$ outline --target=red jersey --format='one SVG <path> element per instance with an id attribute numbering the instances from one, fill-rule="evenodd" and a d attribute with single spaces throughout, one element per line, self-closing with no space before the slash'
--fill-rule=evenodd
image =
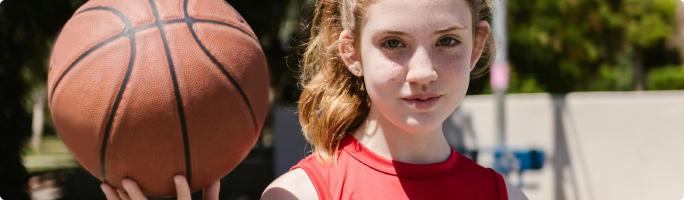
<path id="1" fill-rule="evenodd" d="M 320 200 L 346 199 L 429 199 L 490 200 L 508 200 L 506 186 L 502 176 L 491 169 L 482 167 L 468 158 L 461 155 L 452 149 L 450 157 L 445 162 L 424 165 L 404 163 L 384 158 L 368 149 L 352 136 L 348 135 L 342 139 L 338 153 L 337 166 L 319 163 L 315 157 L 311 155 L 302 160 L 289 170 L 301 168 L 307 173 L 315 188 Z"/>

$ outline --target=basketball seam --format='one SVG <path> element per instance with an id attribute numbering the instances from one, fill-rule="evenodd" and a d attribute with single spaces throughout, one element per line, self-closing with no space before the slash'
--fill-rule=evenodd
<path id="1" fill-rule="evenodd" d="M 92 47 L 75 59 L 60 76 L 52 89 L 49 100 L 50 104 L 54 96 L 56 90 L 59 85 L 64 77 L 69 73 L 72 68 L 87 56 L 91 53 L 100 48 L 120 38 L 120 37 L 127 36 L 127 29 L 124 29 L 122 32 L 103 41 Z M 139 27 L 133 28 L 128 30 L 128 32 L 136 33 L 157 26 L 154 24 L 148 24 Z M 78 14 L 88 11 L 97 10 L 102 10 L 114 12 L 120 12 L 112 8 L 108 7 L 93 7 L 95 8 L 90 8 L 77 13 Z M 169 24 L 175 23 L 184 22 L 184 20 L 169 20 L 164 23 Z M 118 17 L 126 17 L 122 15 Z"/>
<path id="2" fill-rule="evenodd" d="M 87 11 L 96 10 L 102 10 L 109 11 L 113 12 L 118 15 L 118 11 L 112 8 L 106 7 L 93 7 L 75 13 L 72 17 Z M 122 33 L 116 35 L 109 38 L 109 39 L 116 38 L 120 37 L 123 32 L 122 30 Z M 48 71 L 51 71 L 52 67 L 50 65 Z M 127 22 L 126 20 L 128 19 L 123 19 L 125 24 Z M 95 47 L 96 45 L 92 47 L 91 48 L 91 49 Z M 81 55 L 85 54 L 87 51 L 82 54 Z M 126 26 L 124 30 L 125 32 L 126 28 Z M 108 39 L 104 41 L 102 42 L 104 42 L 108 40 Z M 73 61 L 76 62 L 78 61 Z M 121 17 L 120 15 L 119 17 Z M 109 10 L 110 9 L 112 10 Z"/>
<path id="3" fill-rule="evenodd" d="M 94 46 L 82 54 L 74 60 L 60 76 L 53 87 L 49 97 L 50 103 L 51 105 L 51 103 L 54 98 L 55 92 L 61 82 L 65 76 L 69 73 L 72 68 L 88 55 L 94 51 L 111 42 L 115 40 L 124 35 L 124 33 L 121 33 L 117 35 L 109 38 L 98 44 Z"/>
<path id="4" fill-rule="evenodd" d="M 179 88 L 174 65 L 172 59 L 166 36 L 164 29 L 164 25 L 159 16 L 156 6 L 152 0 L 148 0 L 154 15 L 157 26 L 159 30 L 165 51 L 173 84 L 175 97 L 176 97 L 177 108 L 179 113 L 180 122 L 183 139 L 185 156 L 186 172 L 186 176 L 187 182 L 190 187 L 191 184 L 191 165 L 189 147 L 189 142 L 187 128 L 184 111 L 183 103 Z"/>
<path id="5" fill-rule="evenodd" d="M 259 41 L 253 35 L 242 29 L 234 25 L 218 21 L 210 20 L 198 19 L 194 19 L 193 17 L 193 21 L 196 22 L 201 22 L 210 23 L 214 24 L 227 26 L 238 30 L 246 34 L 257 42 Z"/>
<path id="6" fill-rule="evenodd" d="M 110 132 L 122 97 L 131 74 L 133 66 L 135 61 L 136 51 L 136 45 L 135 34 L 129 21 L 123 14 L 117 11 L 112 8 L 105 9 L 116 13 L 121 17 L 124 22 L 126 26 L 124 33 L 129 37 L 131 49 L 128 67 L 126 73 L 119 90 L 111 110 L 110 114 L 105 130 L 101 147 L 100 161 L 101 169 L 101 174 L 103 182 L 107 182 L 106 175 L 106 167 L 105 163 L 106 159 L 106 149 Z"/>
<path id="7" fill-rule="evenodd" d="M 240 85 L 217 59 L 210 53 L 199 39 L 195 31 L 194 32 L 193 24 L 196 20 L 189 16 L 187 10 L 187 6 L 188 0 L 184 0 L 183 10 L 186 20 L 187 25 L 194 39 L 203 52 L 206 54 L 215 65 L 232 84 L 234 85 L 246 104 L 250 112 L 251 116 L 253 120 L 254 130 L 257 135 L 258 133 L 258 127 L 254 112 L 248 98 L 242 89 Z"/>
<path id="8" fill-rule="evenodd" d="M 107 44 L 121 37 L 126 35 L 126 29 L 119 34 L 111 37 L 92 47 L 75 59 L 60 76 L 51 91 L 49 98 L 49 104 L 51 105 L 52 100 L 58 85 L 60 84 L 62 80 L 68 73 L 72 68 L 88 55 L 94 51 Z M 215 24 L 225 26 L 235 29 L 247 35 L 251 38 L 258 43 L 258 39 L 254 36 L 248 32 L 236 26 L 231 24 L 218 21 L 211 20 L 197 19 L 192 19 L 198 22 L 212 23 Z M 87 11 L 98 10 L 108 10 L 113 12 L 115 11 L 121 14 L 120 17 L 122 16 L 126 17 L 122 13 L 115 9 L 110 7 L 106 7 L 97 7 L 89 8 L 78 12 L 71 17 L 74 17 L 79 14 L 83 13 Z M 156 23 L 152 23 L 133 28 L 129 31 L 136 33 L 156 26 Z M 175 23 L 184 22 L 188 19 L 179 19 L 177 20 L 172 20 L 162 21 L 163 25 Z M 50 72 L 52 67 L 49 67 Z"/>

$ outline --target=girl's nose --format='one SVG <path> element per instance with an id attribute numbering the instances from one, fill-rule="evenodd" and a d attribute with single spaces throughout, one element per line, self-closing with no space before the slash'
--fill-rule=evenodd
<path id="1" fill-rule="evenodd" d="M 409 63 L 407 76 L 406 79 L 409 83 L 427 84 L 433 81 L 436 81 L 438 76 L 436 72 L 431 58 L 428 51 L 423 48 L 418 48 L 414 53 L 411 58 Z"/>

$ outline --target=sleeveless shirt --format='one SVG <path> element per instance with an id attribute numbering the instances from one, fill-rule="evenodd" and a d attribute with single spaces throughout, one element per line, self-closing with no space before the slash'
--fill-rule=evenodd
<path id="1" fill-rule="evenodd" d="M 320 163 L 313 155 L 304 158 L 289 171 L 300 168 L 306 172 L 313 184 L 320 200 L 355 199 L 390 199 L 394 200 L 407 199 L 445 199 L 474 200 L 508 200 L 506 186 L 502 176 L 491 169 L 483 167 L 452 149 L 450 157 L 446 161 L 432 164 L 412 164 L 395 161 L 382 157 L 368 149 L 351 135 L 346 135 L 341 141 L 337 161 L 337 165 Z"/>

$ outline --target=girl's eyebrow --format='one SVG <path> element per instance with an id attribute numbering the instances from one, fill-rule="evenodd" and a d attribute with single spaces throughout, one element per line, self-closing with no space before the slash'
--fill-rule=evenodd
<path id="1" fill-rule="evenodd" d="M 463 30 L 467 28 L 468 27 L 458 24 L 457 25 L 445 27 L 440 29 L 431 34 L 434 35 L 442 34 L 457 30 Z M 380 30 L 376 30 L 372 31 L 372 35 L 385 34 L 403 36 L 408 35 L 407 33 L 400 31 L 396 30 L 384 29 L 378 29 Z"/>
<path id="2" fill-rule="evenodd" d="M 379 29 L 381 30 L 376 30 L 372 31 L 372 35 L 384 34 L 395 35 L 401 35 L 399 36 L 409 35 L 406 33 L 401 31 L 385 29 Z"/>
<path id="3" fill-rule="evenodd" d="M 458 24 L 454 26 L 451 26 L 439 29 L 432 34 L 433 35 L 443 34 L 446 33 L 456 30 L 462 30 L 467 28 L 468 27 Z"/>

